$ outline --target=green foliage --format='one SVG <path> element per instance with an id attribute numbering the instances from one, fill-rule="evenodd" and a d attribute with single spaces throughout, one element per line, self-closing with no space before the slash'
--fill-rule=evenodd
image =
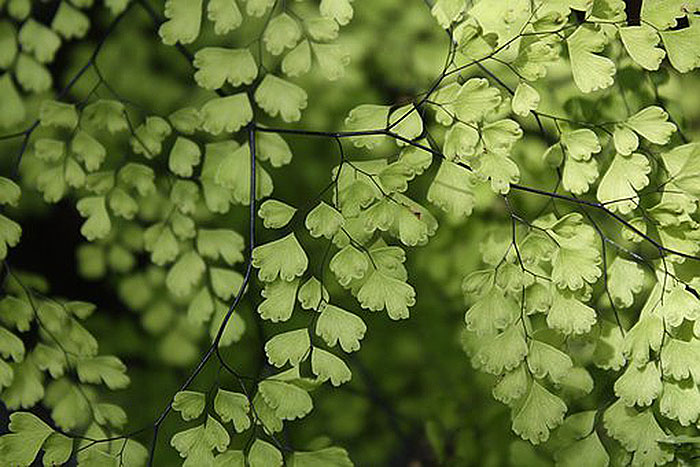
<path id="1" fill-rule="evenodd" d="M 700 417 L 700 250 L 698 117 L 700 4 L 684 1 L 642 2 L 636 19 L 633 2 L 617 0 L 441 0 L 418 2 L 332 0 L 285 2 L 271 0 L 61 1 L 49 6 L 26 0 L 0 0 L 0 144 L 5 155 L 0 178 L 0 399 L 10 414 L 6 434 L 0 436 L 0 457 L 7 465 L 134 465 L 343 467 L 350 465 L 694 465 Z M 76 255 L 78 278 L 62 254 Z M 97 304 L 63 298 L 80 294 Z"/>

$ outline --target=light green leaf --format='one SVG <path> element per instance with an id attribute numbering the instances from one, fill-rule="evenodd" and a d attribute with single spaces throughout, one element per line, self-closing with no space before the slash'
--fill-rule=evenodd
<path id="1" fill-rule="evenodd" d="M 77 38 L 81 38 L 86 35 L 90 25 L 90 20 L 85 14 L 71 5 L 67 2 L 61 2 L 59 7 L 54 16 L 50 27 L 66 39 Z"/>
<path id="2" fill-rule="evenodd" d="M 660 34 L 670 62 L 675 69 L 682 73 L 686 73 L 700 66 L 700 53 L 697 48 L 696 45 L 700 39 L 700 24 L 694 16 L 689 14 L 689 27 L 673 30 L 661 31 Z M 675 24 L 675 18 L 672 19 Z M 681 4 L 681 2 L 676 3 Z"/>
<path id="3" fill-rule="evenodd" d="M 231 193 L 232 200 L 240 204 L 248 205 L 250 201 L 251 158 L 248 143 L 226 154 L 219 164 L 214 175 L 214 180 L 217 185 L 229 189 Z M 273 189 L 271 177 L 256 160 L 255 168 L 256 176 L 256 198 L 259 199 L 270 195 Z"/>
<path id="4" fill-rule="evenodd" d="M 119 179 L 122 183 L 135 188 L 139 195 L 143 196 L 147 196 L 156 190 L 155 181 L 155 174 L 152 168 L 144 165 L 130 162 L 119 170 Z"/>
<path id="5" fill-rule="evenodd" d="M 268 161 L 273 167 L 278 168 L 288 164 L 292 158 L 292 154 L 291 150 L 283 137 L 275 133 L 261 132 L 256 133 L 256 157 L 262 161 Z"/>
<path id="6" fill-rule="evenodd" d="M 639 139 L 636 133 L 628 127 L 621 125 L 616 125 L 613 137 L 614 137 L 614 144 L 618 153 L 627 156 L 637 149 L 639 145 Z"/>
<path id="7" fill-rule="evenodd" d="M 461 0 L 437 0 L 433 5 L 431 9 L 432 14 L 443 29 L 448 29 L 454 21 L 458 19 L 465 7 L 465 3 Z"/>
<path id="8" fill-rule="evenodd" d="M 178 297 L 185 297 L 191 294 L 193 289 L 199 282 L 206 269 L 206 265 L 200 256 L 195 251 L 189 251 L 181 256 L 178 260 L 170 269 L 166 277 L 166 285 L 171 293 Z"/>
<path id="9" fill-rule="evenodd" d="M 255 395 L 252 402 L 255 412 L 258 416 L 255 424 L 263 426 L 266 433 L 275 433 L 281 431 L 283 428 L 283 420 L 278 417 L 275 412 L 267 403 L 260 393 L 259 390 Z"/>
<path id="10" fill-rule="evenodd" d="M 516 163 L 505 153 L 498 151 L 496 152 L 487 152 L 480 155 L 477 166 L 475 168 L 477 176 L 483 180 L 490 180 L 492 190 L 497 193 L 502 194 L 506 194 L 510 189 L 510 185 L 519 181 L 520 177 L 520 171 Z"/>
<path id="11" fill-rule="evenodd" d="M 13 382 L 14 376 L 14 371 L 11 365 L 3 360 L 0 360 L 0 390 L 5 387 L 9 387 Z M 0 441 L 0 452 L 2 452 L 2 446 Z"/>
<path id="12" fill-rule="evenodd" d="M 3 21 L 0 25 L 0 69 L 7 69 L 12 65 L 17 54 L 18 48 L 17 44 L 16 31 L 15 27 L 9 22 Z"/>
<path id="13" fill-rule="evenodd" d="M 64 368 L 67 363 L 64 354 L 57 348 L 40 343 L 33 349 L 32 356 L 38 368 L 43 371 L 48 371 L 54 379 L 60 378 L 64 373 Z"/>
<path id="14" fill-rule="evenodd" d="M 201 157 L 201 152 L 198 145 L 194 142 L 184 137 L 178 137 L 175 142 L 171 150 L 169 157 L 169 168 L 171 172 L 182 177 L 191 177 L 194 171 L 194 167 L 200 163 Z"/>
<path id="15" fill-rule="evenodd" d="M 265 299 L 258 307 L 257 311 L 263 319 L 267 319 L 273 322 L 287 321 L 292 316 L 297 290 L 300 280 L 296 279 L 289 281 L 281 279 L 277 279 L 272 282 L 267 283 L 261 294 Z"/>
<path id="16" fill-rule="evenodd" d="M 121 389 L 129 385 L 130 379 L 125 373 L 127 368 L 117 357 L 111 356 L 97 356 L 95 357 L 78 360 L 76 368 L 80 382 L 98 384 L 103 382 L 110 390 Z"/>
<path id="17" fill-rule="evenodd" d="M 566 40 L 568 48 L 573 78 L 578 88 L 585 93 L 608 88 L 614 83 L 614 77 L 616 70 L 614 62 L 606 57 L 596 54 L 603 50 L 607 42 L 606 37 L 602 32 L 587 25 L 581 25 Z"/>
<path id="18" fill-rule="evenodd" d="M 52 76 L 47 67 L 25 53 L 20 53 L 15 68 L 15 75 L 18 82 L 26 92 L 39 93 L 44 92 L 50 89 L 53 81 Z"/>
<path id="19" fill-rule="evenodd" d="M 636 208 L 639 200 L 637 193 L 647 186 L 649 182 L 647 175 L 652 171 L 646 156 L 635 153 L 628 156 L 616 155 L 607 171 L 600 181 L 597 192 L 597 199 L 613 211 L 617 211 L 626 215 Z"/>
<path id="20" fill-rule="evenodd" d="M 627 119 L 626 125 L 643 137 L 654 144 L 664 145 L 668 143 L 672 135 L 676 130 L 675 124 L 668 122 L 668 115 L 662 108 L 655 106 L 651 106 L 643 109 Z"/>
<path id="21" fill-rule="evenodd" d="M 303 309 L 320 311 L 320 307 L 324 302 L 327 303 L 329 299 L 329 293 L 319 280 L 314 277 L 311 277 L 299 288 L 297 297 Z"/>
<path id="22" fill-rule="evenodd" d="M 700 415 L 700 392 L 694 380 L 678 381 L 665 380 L 663 383 L 663 389 L 660 401 L 660 411 L 663 416 L 672 420 L 676 420 L 683 426 L 687 426 L 696 421 Z"/>
<path id="23" fill-rule="evenodd" d="M 462 85 L 454 101 L 454 108 L 456 116 L 461 122 L 476 122 L 480 120 L 488 113 L 495 109 L 501 102 L 501 96 L 499 90 L 489 86 L 489 82 L 485 79 L 481 78 L 471 78 Z"/>
<path id="24" fill-rule="evenodd" d="M 30 359 L 25 359 L 20 363 L 12 365 L 11 371 L 14 375 L 10 385 L 3 390 L 3 403 L 11 410 L 15 410 L 19 408 L 29 408 L 35 405 L 43 397 L 45 392 L 40 371 Z M 4 383 L 9 382 L 6 378 L 2 378 L 5 379 Z"/>
<path id="25" fill-rule="evenodd" d="M 211 447 L 207 446 L 204 433 L 205 428 L 205 424 L 203 424 L 174 434 L 169 443 L 179 452 L 180 456 L 187 459 L 188 465 L 192 465 L 195 462 L 204 462 L 204 465 L 213 464 L 213 456 L 211 452 Z"/>
<path id="26" fill-rule="evenodd" d="M 621 401 L 617 401 L 604 412 L 603 419 L 604 425 L 610 436 L 617 440 L 629 451 L 635 453 L 631 465 L 662 465 L 672 460 L 674 456 L 672 449 L 668 446 L 662 445 L 658 442 L 665 440 L 667 436 L 654 417 L 652 410 L 648 409 L 640 413 L 633 409 L 625 406 Z"/>
<path id="27" fill-rule="evenodd" d="M 532 111 L 537 109 L 540 101 L 540 96 L 538 92 L 525 81 L 521 81 L 516 88 L 511 104 L 513 112 L 522 117 L 526 117 Z"/>
<path id="28" fill-rule="evenodd" d="M 345 120 L 345 124 L 348 130 L 361 132 L 363 131 L 382 130 L 388 127 L 390 106 L 385 106 L 368 104 L 364 104 L 356 107 L 351 110 Z M 380 140 L 375 136 L 360 136 L 352 138 L 353 144 L 357 147 L 364 147 L 371 149 L 375 147 Z"/>
<path id="29" fill-rule="evenodd" d="M 85 172 L 75 159 L 70 157 L 65 160 L 65 169 L 64 176 L 66 183 L 70 186 L 75 188 L 79 188 L 85 185 L 87 178 Z"/>
<path id="30" fill-rule="evenodd" d="M 597 161 L 593 159 L 586 161 L 577 161 L 571 158 L 567 158 L 565 164 L 563 172 L 562 183 L 563 187 L 568 191 L 577 195 L 580 195 L 587 192 L 592 184 L 598 179 L 598 166 Z"/>
<path id="31" fill-rule="evenodd" d="M 293 122 L 298 121 L 301 117 L 301 111 L 307 107 L 307 95 L 304 89 L 288 81 L 282 79 L 271 74 L 267 74 L 257 88 L 254 94 L 255 102 L 272 117 L 279 115 L 286 122 Z"/>
<path id="32" fill-rule="evenodd" d="M 114 404 L 100 403 L 95 406 L 95 422 L 102 424 L 109 424 L 112 426 L 121 428 L 126 424 L 127 420 L 126 412 L 120 407 Z"/>
<path id="33" fill-rule="evenodd" d="M 628 53 L 633 60 L 644 69 L 654 71 L 658 70 L 661 62 L 666 55 L 665 51 L 661 48 L 657 47 L 660 41 L 659 35 L 654 28 L 647 24 L 642 24 L 638 26 L 630 26 L 619 28 L 620 37 Z"/>
<path id="34" fill-rule="evenodd" d="M 185 107 L 170 114 L 168 117 L 169 122 L 178 132 L 189 135 L 194 133 L 202 125 L 202 117 L 198 109 L 191 107 Z M 210 0 L 209 5 L 218 0 Z"/>
<path id="35" fill-rule="evenodd" d="M 248 453 L 247 459 L 249 467 L 282 467 L 283 463 L 283 459 L 282 455 L 276 447 L 260 439 L 256 439 Z"/>
<path id="36" fill-rule="evenodd" d="M 344 352 L 348 353 L 359 350 L 361 341 L 366 333 L 367 327 L 362 319 L 358 316 L 333 305 L 328 304 L 322 311 L 316 323 L 316 334 L 324 339 L 327 345 L 333 347 L 339 342 Z"/>
<path id="37" fill-rule="evenodd" d="M 9 179 L 4 177 L 0 177 L 0 204 L 5 205 L 17 206 L 21 195 L 21 190 L 19 186 L 13 181 Z"/>
<path id="38" fill-rule="evenodd" d="M 75 133 L 70 146 L 71 150 L 84 164 L 86 169 L 91 172 L 99 169 L 106 156 L 106 151 L 103 145 L 86 131 L 80 129 Z"/>
<path id="39" fill-rule="evenodd" d="M 693 339 L 688 342 L 672 338 L 665 341 L 661 351 L 661 357 L 660 359 L 663 375 L 667 377 L 669 376 L 679 381 L 692 377 L 694 381 L 700 380 L 700 360 L 697 359 L 700 357 L 700 341 Z"/>
<path id="40" fill-rule="evenodd" d="M 474 126 L 465 124 L 460 122 L 457 122 L 449 128 L 445 136 L 445 140 L 443 150 L 445 156 L 454 160 L 458 160 L 463 157 L 473 156 L 480 139 L 479 133 Z M 430 160 L 432 163 L 432 154 Z"/>
<path id="41" fill-rule="evenodd" d="M 61 128 L 72 129 L 76 127 L 78 122 L 78 114 L 73 104 L 64 103 L 50 100 L 47 100 L 42 102 L 39 113 L 41 124 L 45 126 L 52 126 Z M 63 7 L 64 3 L 61 4 Z"/>
<path id="42" fill-rule="evenodd" d="M 294 77 L 307 73 L 310 69 L 311 65 L 311 48 L 308 40 L 303 40 L 295 47 L 285 55 L 281 65 L 282 70 L 287 76 Z"/>
<path id="43" fill-rule="evenodd" d="M 547 440 L 549 437 L 550 430 L 552 430 L 562 423 L 567 409 L 566 404 L 558 397 L 552 394 L 537 382 L 533 380 L 527 395 L 520 406 L 513 413 L 513 431 L 524 439 L 534 444 L 538 444 Z"/>
<path id="44" fill-rule="evenodd" d="M 303 328 L 275 335 L 264 346 L 269 363 L 279 368 L 283 367 L 288 361 L 292 366 L 296 366 L 308 356 L 310 348 L 310 338 L 307 328 Z"/>
<path id="45" fill-rule="evenodd" d="M 89 420 L 90 405 L 84 394 L 80 392 L 78 386 L 71 384 L 66 380 L 62 380 L 53 384 L 48 387 L 45 399 L 48 405 L 52 407 L 51 416 L 57 425 L 64 430 L 70 430 L 85 425 Z"/>
<path id="46" fill-rule="evenodd" d="M 22 340 L 10 331 L 0 325 L 0 353 L 6 360 L 11 356 L 14 362 L 19 362 L 24 359 L 25 352 L 25 348 Z"/>
<path id="47" fill-rule="evenodd" d="M 317 451 L 303 452 L 296 452 L 292 454 L 289 463 L 290 467 L 351 467 L 354 465 L 345 449 L 337 447 L 328 447 Z"/>
<path id="48" fill-rule="evenodd" d="M 223 453 L 218 455 L 214 458 L 213 465 L 215 467 L 246 467 L 246 460 L 245 455 L 243 451 L 233 450 L 228 450 Z"/>
<path id="49" fill-rule="evenodd" d="M 599 368 L 616 371 L 622 368 L 626 363 L 626 359 L 622 351 L 624 343 L 622 332 L 618 326 L 606 320 L 600 320 L 601 329 L 593 356 L 593 361 Z"/>
<path id="50" fill-rule="evenodd" d="M 155 264 L 161 266 L 174 260 L 177 256 L 179 252 L 179 245 L 170 228 L 163 223 L 157 223 L 147 229 L 144 233 L 144 245 L 147 251 L 151 252 L 151 261 Z"/>
<path id="51" fill-rule="evenodd" d="M 105 200 L 104 196 L 81 198 L 76 205 L 80 215 L 88 219 L 83 224 L 81 228 L 81 233 L 90 241 L 97 239 L 105 238 L 111 230 L 111 221 L 106 209 Z"/>
<path id="52" fill-rule="evenodd" d="M 0 302 L 0 319 L 5 325 L 13 327 L 19 331 L 23 332 L 29 330 L 30 323 L 33 319 L 34 313 L 32 308 L 28 302 L 10 295 L 6 295 Z"/>
<path id="53" fill-rule="evenodd" d="M 594 284 L 602 273 L 600 267 L 601 259 L 599 251 L 595 246 L 595 235 L 590 227 L 586 226 L 585 233 L 570 240 L 560 242 L 560 247 L 556 250 L 553 261 L 552 279 L 559 288 L 567 288 L 572 291 L 580 290 L 587 284 Z"/>
<path id="54" fill-rule="evenodd" d="M 200 325 L 206 323 L 210 318 L 214 310 L 214 303 L 208 287 L 204 285 L 191 301 L 188 307 L 187 314 L 188 320 L 195 324 Z"/>
<path id="55" fill-rule="evenodd" d="M 50 466 L 63 465 L 68 462 L 73 449 L 73 440 L 70 438 L 59 433 L 56 432 L 51 434 L 45 442 L 43 446 L 44 453 L 42 459 L 43 465 L 46 467 Z"/>
<path id="56" fill-rule="evenodd" d="M 236 1 L 226 0 L 209 0 L 207 7 L 207 18 L 214 23 L 214 30 L 216 35 L 223 35 L 238 28 L 242 22 L 242 16 Z"/>
<path id="57" fill-rule="evenodd" d="M 240 433 L 246 430 L 252 425 L 247 413 L 250 411 L 250 404 L 246 396 L 243 394 L 227 391 L 222 389 L 218 389 L 214 402 L 214 409 L 224 422 L 232 421 L 236 432 Z"/>
<path id="58" fill-rule="evenodd" d="M 423 121 L 416 107 L 412 104 L 408 104 L 393 111 L 389 116 L 388 122 L 390 131 L 408 140 L 413 140 L 420 136 L 423 132 Z M 401 146 L 408 144 L 404 141 L 396 140 L 397 144 Z"/>
<path id="59" fill-rule="evenodd" d="M 662 155 L 663 162 L 667 169 L 672 180 L 672 184 L 692 195 L 696 197 L 700 197 L 700 144 L 696 143 L 688 143 L 690 144 L 681 145 Z"/>
<path id="60" fill-rule="evenodd" d="M 592 327 L 596 322 L 596 312 L 590 307 L 580 301 L 571 292 L 555 290 L 551 307 L 547 315 L 547 324 L 552 328 L 566 335 L 573 335 L 584 334 L 590 331 Z"/>
<path id="61" fill-rule="evenodd" d="M 246 322 L 239 313 L 233 313 L 230 318 L 219 342 L 219 347 L 225 347 L 231 345 L 232 343 L 240 341 L 246 330 Z M 229 306 L 219 300 L 215 300 L 215 312 L 210 323 L 209 334 L 213 342 L 218 334 L 221 325 L 229 310 Z"/>
<path id="62" fill-rule="evenodd" d="M 510 371 L 519 366 L 528 353 L 528 348 L 525 339 L 522 326 L 518 324 L 512 324 L 502 332 L 495 336 L 485 336 L 479 345 L 478 349 L 473 356 L 472 363 L 481 370 L 495 375 L 499 375 L 505 372 Z"/>
<path id="63" fill-rule="evenodd" d="M 253 113 L 247 93 L 239 93 L 231 96 L 214 98 L 206 102 L 201 108 L 202 128 L 206 131 L 214 135 L 218 135 L 222 132 L 232 133 L 236 132 L 242 127 L 251 121 L 253 117 Z"/>
<path id="64" fill-rule="evenodd" d="M 195 54 L 193 64 L 198 70 L 194 76 L 195 80 L 202 88 L 211 90 L 220 88 L 227 82 L 235 87 L 251 84 L 258 75 L 258 67 L 252 54 L 249 49 L 230 49 L 218 47 L 207 47 L 200 50 Z"/>
<path id="65" fill-rule="evenodd" d="M 400 192 L 405 192 L 408 188 L 408 182 L 415 177 L 415 171 L 413 167 L 401 161 L 396 161 L 384 167 L 378 175 L 378 180 L 382 187 L 385 193 Z"/>
<path id="66" fill-rule="evenodd" d="M 197 242 L 196 240 L 197 249 L 202 256 L 215 260 L 220 258 L 225 261 L 228 265 L 233 265 L 243 260 L 242 251 L 244 247 L 244 239 L 240 234 L 232 230 L 220 229 L 199 229 L 197 235 Z"/>
<path id="67" fill-rule="evenodd" d="M 608 277 L 608 289 L 617 307 L 630 308 L 634 301 L 634 295 L 640 293 L 644 284 L 645 275 L 643 269 L 636 263 L 616 256 L 609 268 Z"/>
<path id="68" fill-rule="evenodd" d="M 296 20 L 286 13 L 281 13 L 270 20 L 262 35 L 262 39 L 268 51 L 273 55 L 279 55 L 287 48 L 292 49 L 297 43 L 302 35 L 302 30 Z"/>
<path id="69" fill-rule="evenodd" d="M 588 161 L 594 153 L 599 153 L 602 149 L 597 135 L 591 129 L 580 129 L 569 132 L 562 133 L 561 141 L 567 152 L 567 154 L 577 161 Z"/>
<path id="70" fill-rule="evenodd" d="M 100 99 L 86 106 L 83 111 L 81 118 L 81 123 L 86 122 L 93 127 L 104 129 L 113 134 L 119 132 L 129 130 L 129 125 L 125 117 L 125 108 L 123 103 L 115 100 L 110 100 Z"/>
<path id="71" fill-rule="evenodd" d="M 236 271 L 215 267 L 210 267 L 209 269 L 211 285 L 213 290 L 216 295 L 223 300 L 228 300 L 238 293 L 243 281 L 243 276 Z"/>
<path id="72" fill-rule="evenodd" d="M 310 17 L 304 19 L 304 24 L 307 32 L 311 38 L 317 41 L 330 41 L 336 39 L 338 36 L 339 26 L 337 22 L 332 19 L 325 17 Z"/>
<path id="73" fill-rule="evenodd" d="M 326 381 L 330 379 L 332 385 L 337 387 L 346 382 L 350 381 L 351 377 L 351 371 L 343 360 L 329 352 L 314 346 L 311 357 L 312 372 L 318 377 L 320 381 Z"/>
<path id="74" fill-rule="evenodd" d="M 354 12 L 351 4 L 351 0 L 321 0 L 319 8 L 321 15 L 334 19 L 339 24 L 342 26 L 348 24 L 353 17 Z"/>
<path id="75" fill-rule="evenodd" d="M 230 443 L 230 436 L 224 427 L 214 418 L 210 415 L 207 415 L 204 436 L 211 449 L 215 449 L 220 452 L 224 452 Z"/>
<path id="76" fill-rule="evenodd" d="M 273 199 L 269 199 L 263 202 L 258 211 L 258 216 L 263 219 L 263 224 L 266 228 L 273 229 L 280 229 L 287 225 L 297 211 L 297 209 L 283 202 Z"/>
<path id="77" fill-rule="evenodd" d="M 325 78 L 331 81 L 337 80 L 343 77 L 345 73 L 345 68 L 350 62 L 350 55 L 345 46 L 336 43 L 326 44 L 312 42 L 311 47 L 318 62 L 320 71 Z"/>
<path id="78" fill-rule="evenodd" d="M 638 366 L 649 362 L 649 350 L 656 352 L 660 351 L 664 333 L 664 328 L 662 320 L 657 314 L 643 314 L 638 321 L 629 331 L 624 338 L 624 344 L 623 353 Z"/>
<path id="79" fill-rule="evenodd" d="M 615 383 L 614 387 L 615 393 L 625 405 L 630 406 L 636 405 L 641 406 L 649 406 L 662 392 L 661 374 L 655 362 L 649 362 L 640 367 L 631 363 L 625 372 Z"/>
<path id="80" fill-rule="evenodd" d="M 527 359 L 527 365 L 535 378 L 542 379 L 548 376 L 553 382 L 558 383 L 562 381 L 573 366 L 572 360 L 566 353 L 547 343 L 538 340 L 532 339 L 530 343 L 529 351 Z"/>
<path id="81" fill-rule="evenodd" d="M 40 63 L 49 63 L 53 61 L 56 52 L 60 46 L 61 42 L 60 38 L 55 32 L 30 17 L 23 25 L 20 30 L 18 36 L 19 42 L 25 52 L 33 54 Z"/>
<path id="82" fill-rule="evenodd" d="M 161 24 L 158 32 L 164 44 L 169 45 L 174 45 L 178 43 L 187 44 L 194 42 L 199 35 L 202 11 L 202 0 L 166 0 L 164 11 L 164 15 L 168 20 Z"/>
<path id="83" fill-rule="evenodd" d="M 593 467 L 607 467 L 610 462 L 610 458 L 599 438 L 597 433 L 593 432 L 587 436 L 574 442 L 568 446 L 557 451 L 554 456 L 558 466 L 565 467 L 575 467 L 582 464 Z"/>
<path id="84" fill-rule="evenodd" d="M 26 114 L 26 110 L 23 102 L 17 90 L 11 77 L 10 73 L 3 73 L 0 79 L 0 106 L 4 109 L 0 114 L 0 127 L 7 128 L 11 127 L 20 123 L 24 120 Z"/>
<path id="85" fill-rule="evenodd" d="M 34 146 L 34 153 L 36 157 L 46 162 L 57 162 L 63 158 L 65 154 L 65 144 L 63 141 L 50 138 L 42 138 L 35 141 Z"/>
<path id="86" fill-rule="evenodd" d="M 313 408 L 312 400 L 307 391 L 297 386 L 283 381 L 272 379 L 267 379 L 259 383 L 258 387 L 262 396 L 280 418 L 284 420 L 292 420 L 306 416 Z"/>
<path id="87" fill-rule="evenodd" d="M 52 434 L 53 430 L 45 423 L 33 414 L 26 412 L 15 412 L 10 415 L 9 429 L 11 433 L 3 436 L 0 446 L 3 459 L 8 465 L 27 466 L 31 465 L 45 441 Z"/>
<path id="88" fill-rule="evenodd" d="M 300 276 L 305 272 L 308 266 L 308 259 L 304 250 L 301 246 L 293 233 L 291 233 L 280 239 L 256 247 L 253 253 L 252 258 L 253 266 L 259 269 L 258 276 L 262 282 L 272 282 L 278 277 L 285 281 L 291 281 Z"/>
<path id="89" fill-rule="evenodd" d="M 511 405 L 522 397 L 528 389 L 531 379 L 525 365 L 522 364 L 514 370 L 503 375 L 494 387 L 492 393 L 495 399 L 505 404 Z"/>
<path id="90" fill-rule="evenodd" d="M 415 292 L 412 286 L 383 272 L 377 268 L 374 271 L 370 272 L 368 278 L 357 293 L 357 298 L 363 308 L 373 311 L 378 311 L 385 309 L 391 319 L 396 320 L 409 318 L 409 308 L 415 304 Z"/>
<path id="91" fill-rule="evenodd" d="M 469 330 L 473 331 L 480 335 L 494 335 L 499 330 L 506 329 L 520 314 L 520 310 L 516 302 L 509 297 L 507 297 L 501 289 L 496 286 L 492 286 L 489 290 L 476 301 L 467 311 L 465 315 L 465 321 Z"/>
<path id="92" fill-rule="evenodd" d="M 109 207 L 114 214 L 129 220 L 133 219 L 137 212 L 139 207 L 137 203 L 127 192 L 120 188 L 114 188 L 109 196 Z"/>
<path id="93" fill-rule="evenodd" d="M 186 390 L 187 391 L 180 391 L 176 393 L 173 399 L 172 408 L 180 413 L 183 420 L 187 421 L 197 419 L 202 413 L 206 402 L 204 393 Z"/>
<path id="94" fill-rule="evenodd" d="M 341 213 L 321 200 L 317 206 L 308 213 L 305 221 L 305 225 L 311 236 L 315 238 L 324 237 L 330 239 L 344 226 L 345 220 Z"/>
<path id="95" fill-rule="evenodd" d="M 176 180 L 172 185 L 170 193 L 170 200 L 178 209 L 183 214 L 190 215 L 194 213 L 200 196 L 199 187 L 194 181 L 188 180 Z"/>
<path id="96" fill-rule="evenodd" d="M 329 264 L 330 269 L 336 276 L 340 284 L 346 287 L 354 280 L 363 278 L 369 266 L 369 262 L 365 254 L 353 247 L 350 243 L 333 256 Z"/>
<path id="97" fill-rule="evenodd" d="M 260 17 L 264 15 L 268 9 L 274 5 L 274 0 L 246 0 L 246 12 L 249 16 L 256 17 Z"/>

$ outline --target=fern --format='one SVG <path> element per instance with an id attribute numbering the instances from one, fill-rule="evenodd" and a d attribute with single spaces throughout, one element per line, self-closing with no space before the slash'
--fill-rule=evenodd
<path id="1" fill-rule="evenodd" d="M 370 6 L 345 0 L 301 2 L 214 0 L 64 0 L 49 8 L 27 0 L 0 1 L 0 126 L 8 131 L 0 140 L 6 154 L 0 185 L 0 254 L 3 290 L 0 306 L 0 398 L 10 413 L 7 434 L 0 436 L 0 457 L 7 465 L 165 465 L 336 466 L 423 462 L 427 465 L 691 465 L 697 457 L 700 295 L 696 269 L 700 256 L 697 204 L 700 193 L 700 146 L 695 142 L 697 111 L 683 100 L 697 87 L 699 8 L 694 2 L 436 0 L 417 5 L 381 0 Z M 27 231 L 34 217 L 67 210 L 80 220 L 76 260 L 79 276 L 114 291 L 112 300 L 127 311 L 116 319 L 100 306 L 50 293 L 50 268 L 30 261 L 42 235 Z M 475 402 L 487 407 L 479 417 L 464 415 Z M 150 389 L 166 374 L 155 400 Z M 151 396 L 134 408 L 140 394 Z"/>

